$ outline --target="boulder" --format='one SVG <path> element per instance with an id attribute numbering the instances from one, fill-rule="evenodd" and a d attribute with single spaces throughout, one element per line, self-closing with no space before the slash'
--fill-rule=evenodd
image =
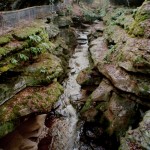
<path id="1" fill-rule="evenodd" d="M 23 69 L 24 72 L 23 75 L 26 81 L 27 86 L 39 85 L 49 83 L 55 78 L 56 78 L 62 75 L 63 71 L 61 64 L 61 60 L 57 57 L 49 53 L 44 53 L 40 55 L 36 62 Z"/>
<path id="2" fill-rule="evenodd" d="M 119 150 L 129 150 L 133 148 L 136 149 L 148 149 L 146 150 L 150 149 L 150 142 L 149 144 L 150 138 L 150 111 L 147 111 L 144 116 L 142 121 L 139 123 L 139 127 L 138 127 L 135 129 L 129 129 L 126 133 L 125 137 L 122 137 L 121 140 L 121 144 L 119 148 Z"/>
<path id="3" fill-rule="evenodd" d="M 0 148 L 7 149 L 18 149 L 18 150 L 22 149 L 37 150 L 38 148 L 38 146 L 39 140 L 47 135 L 48 129 L 45 125 L 46 114 L 42 114 L 44 115 L 40 115 L 33 117 L 32 117 L 23 122 L 16 130 L 6 136 L 2 139 L 1 140 L 0 144 Z M 35 141 L 31 140 L 34 138 L 38 139 Z M 9 144 L 5 144 L 9 142 Z"/>
<path id="4" fill-rule="evenodd" d="M 136 36 L 143 36 L 147 38 L 150 38 L 150 22 L 149 24 L 150 20 L 150 1 L 148 0 L 149 1 L 145 1 L 142 5 L 142 6 L 138 8 L 136 13 L 134 17 L 135 19 L 134 21 L 129 28 L 129 34 Z"/>
<path id="5" fill-rule="evenodd" d="M 94 67 L 93 69 L 91 68 L 87 68 L 83 70 L 79 72 L 79 73 L 76 79 L 77 83 L 81 85 L 82 86 L 83 86 L 98 85 L 101 80 L 102 80 L 102 76 L 97 71 Z"/>
<path id="6" fill-rule="evenodd" d="M 55 25 L 52 23 L 45 26 L 47 27 L 45 27 L 47 34 L 48 32 L 49 38 L 50 39 L 56 37 L 59 33 L 59 28 Z"/>
<path id="7" fill-rule="evenodd" d="M 106 41 L 105 41 L 104 37 L 100 37 L 96 39 L 95 38 L 92 42 L 91 40 L 90 46 L 90 50 L 91 56 L 95 66 L 101 61 L 103 61 L 104 57 L 108 50 Z"/>
<path id="8" fill-rule="evenodd" d="M 1 92 L 0 99 L 0 105 L 2 104 L 11 98 L 16 94 L 22 90 L 26 87 L 26 83 L 24 78 L 22 77 L 15 77 L 11 78 L 11 82 L 10 80 L 5 82 L 6 83 L 1 83 L 0 86 L 0 94 Z"/>
<path id="9" fill-rule="evenodd" d="M 131 100 L 118 95 L 119 94 L 113 93 L 111 98 L 110 99 L 107 109 L 104 113 L 104 117 L 108 120 L 109 124 L 107 130 L 107 131 L 110 135 L 115 134 L 119 137 L 120 135 L 124 134 L 127 129 L 128 129 L 129 125 L 132 125 L 134 123 L 134 119 L 136 112 L 136 103 Z"/>
<path id="10" fill-rule="evenodd" d="M 3 136 L 9 132 L 6 131 L 10 131 L 10 125 L 9 125 L 11 122 L 13 127 L 13 125 L 14 120 L 16 120 L 20 117 L 26 116 L 32 113 L 38 113 L 40 112 L 47 113 L 51 110 L 52 106 L 58 99 L 61 94 L 62 94 L 63 90 L 62 86 L 57 82 L 54 82 L 49 85 L 44 87 L 29 87 L 23 90 L 1 106 L 0 109 L 0 121 L 1 119 L 0 126 L 0 130 L 1 136 Z M 10 122 L 4 129 L 4 127 L 5 123 L 7 125 L 8 122 Z M 15 125 L 14 126 L 15 128 Z"/>
<path id="11" fill-rule="evenodd" d="M 113 88 L 110 83 L 107 79 L 103 79 L 97 88 L 93 91 L 91 95 L 91 99 L 95 102 L 108 102 L 110 98 L 112 90 L 113 90 Z"/>
<path id="12" fill-rule="evenodd" d="M 87 99 L 84 106 L 83 107 L 80 112 L 81 112 L 82 116 L 84 116 L 86 118 L 88 117 L 89 119 L 88 120 L 92 120 L 92 118 L 90 119 L 90 116 L 92 115 L 86 115 L 89 114 L 91 111 L 96 112 L 100 111 L 104 112 L 107 108 L 108 103 L 110 99 L 112 90 L 113 90 L 113 88 L 110 83 L 107 79 L 103 79 L 100 83 L 99 85 L 91 94 Z M 94 113 L 95 114 L 91 116 L 94 117 L 95 117 L 97 113 Z"/>

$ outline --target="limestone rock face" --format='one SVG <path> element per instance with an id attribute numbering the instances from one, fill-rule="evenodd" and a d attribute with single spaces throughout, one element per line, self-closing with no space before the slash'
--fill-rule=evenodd
<path id="1" fill-rule="evenodd" d="M 51 23 L 52 24 L 48 24 L 46 27 L 46 32 L 48 33 L 49 37 L 49 38 L 53 38 L 57 36 L 59 34 L 59 30 L 57 26 Z"/>
<path id="2" fill-rule="evenodd" d="M 57 101 L 63 90 L 62 86 L 57 82 L 57 78 L 60 78 L 62 75 L 66 66 L 62 68 L 63 64 L 60 57 L 59 59 L 55 54 L 52 54 L 52 50 L 56 51 L 56 46 L 48 39 L 54 37 L 48 34 L 45 29 L 45 24 L 42 22 L 35 22 L 27 26 L 22 29 L 20 28 L 15 29 L 7 34 L 2 36 L 0 39 L 0 48 L 3 50 L 0 56 L 0 90 L 1 94 L 0 99 L 0 137 L 2 137 L 9 133 L 13 131 L 19 123 L 18 121 L 20 117 L 26 116 L 32 113 L 37 113 L 42 112 L 46 113 L 50 111 L 53 104 Z M 64 47 L 67 45 L 62 43 L 64 49 L 68 50 L 68 47 Z M 61 48 L 60 43 L 58 43 L 57 47 Z"/>
<path id="3" fill-rule="evenodd" d="M 105 38 L 108 42 L 106 48 L 101 48 L 97 50 L 97 55 L 94 51 L 97 49 L 92 46 L 90 48 L 91 55 L 94 62 L 97 61 L 99 72 L 100 72 L 110 80 L 116 88 L 136 95 L 143 98 L 149 98 L 149 77 L 145 75 L 149 73 L 149 52 L 150 42 L 149 38 L 144 35 L 148 34 L 144 31 L 142 36 L 141 34 L 141 38 L 136 38 L 135 36 L 131 37 L 129 32 L 130 26 L 126 24 L 126 25 L 121 24 L 120 25 L 119 20 L 122 15 L 129 17 L 128 16 L 132 15 L 130 10 L 122 10 L 118 9 L 104 17 L 104 20 L 106 20 L 107 27 L 105 28 L 104 33 Z M 145 18 L 145 20 L 149 20 L 149 1 L 147 1 L 143 3 L 143 4 L 140 8 L 139 7 L 135 16 L 140 16 Z M 132 22 L 136 21 L 136 19 L 132 21 Z M 150 23 L 146 23 L 147 26 Z M 140 74 L 145 74 L 144 76 Z M 146 15 L 146 18 L 143 16 Z M 106 17 L 110 17 L 109 19 Z M 111 23 L 114 22 L 114 24 Z"/>
<path id="4" fill-rule="evenodd" d="M 111 98 L 110 99 L 107 110 L 104 113 L 104 115 L 109 122 L 109 125 L 107 130 L 110 135 L 116 133 L 118 137 L 120 135 L 121 135 L 127 130 L 128 126 L 134 122 L 134 119 L 133 121 L 136 111 L 136 106 L 135 102 L 134 102 L 129 99 L 124 98 L 120 96 L 115 93 L 113 93 Z"/>
<path id="5" fill-rule="evenodd" d="M 136 103 L 128 98 L 123 97 L 117 93 L 113 92 L 114 90 L 110 83 L 107 79 L 103 79 L 99 86 L 94 90 L 87 100 L 84 106 L 81 111 L 82 116 L 88 121 L 93 121 L 94 119 L 97 115 L 99 111 L 103 114 L 101 117 L 101 122 L 103 122 L 104 117 L 106 122 L 107 121 L 108 126 L 105 126 L 107 131 L 110 135 L 115 134 L 116 134 L 116 136 L 122 135 L 127 129 L 129 125 L 133 123 L 132 119 L 134 118 L 136 111 Z"/>
<path id="6" fill-rule="evenodd" d="M 32 150 L 37 150 L 38 148 L 38 144 L 40 139 L 46 136 L 47 132 L 48 132 L 48 128 L 44 125 L 46 116 L 44 113 L 43 115 L 39 115 L 35 117 L 31 118 L 27 119 L 29 120 L 24 121 L 22 125 L 18 127 L 15 131 L 11 133 L 7 136 L 5 138 L 1 139 L 2 141 L 0 147 L 0 148 L 4 148 L 6 150 L 14 149 L 17 150 L 23 150 L 27 149 Z M 35 141 L 31 140 L 34 138 L 38 139 Z M 8 142 L 9 140 L 9 144 Z"/>
<path id="7" fill-rule="evenodd" d="M 61 66 L 61 60 L 57 57 L 49 53 L 45 53 L 40 55 L 37 61 L 37 62 L 30 65 L 26 68 L 24 68 L 24 75 L 23 75 L 26 81 L 27 86 L 40 85 L 44 83 L 49 83 L 53 80 L 52 79 L 59 77 L 63 72 L 63 70 Z"/>
<path id="8" fill-rule="evenodd" d="M 32 113 L 38 113 L 40 112 L 47 113 L 51 110 L 52 106 L 58 99 L 61 94 L 62 94 L 63 90 L 62 86 L 57 82 L 55 82 L 45 87 L 29 87 L 17 94 L 12 98 L 0 107 L 0 121 L 1 119 L 0 126 L 0 137 L 2 137 L 15 128 L 15 125 L 13 121 L 11 121 L 16 119 L 16 123 L 17 123 L 17 119 L 20 117 L 26 116 Z"/>
<path id="9" fill-rule="evenodd" d="M 93 61 L 93 65 L 97 68 L 99 72 L 103 75 L 98 87 L 92 91 L 90 95 L 87 99 L 81 110 L 81 115 L 89 121 L 94 121 L 92 120 L 100 116 L 100 123 L 104 124 L 108 133 L 111 135 L 115 135 L 118 137 L 124 135 L 129 126 L 134 126 L 134 124 L 137 124 L 138 119 L 134 118 L 141 118 L 140 110 L 145 111 L 150 108 L 150 94 L 149 61 L 150 57 L 149 52 L 150 51 L 149 28 L 150 23 L 149 21 L 150 17 L 149 12 L 150 12 L 149 1 L 145 1 L 141 7 L 137 8 L 136 12 L 129 8 L 119 8 L 115 9 L 111 8 L 108 8 L 108 13 L 103 18 L 105 25 L 104 29 L 101 30 L 101 34 L 98 34 L 96 30 L 91 30 L 90 35 L 90 42 L 89 50 Z M 83 75 L 83 80 L 90 76 Z M 130 0 L 129 2 L 134 5 Z M 78 83 L 82 84 L 82 82 L 78 82 Z"/>
<path id="10" fill-rule="evenodd" d="M 121 140 L 121 145 L 119 149 L 122 150 L 128 150 L 132 149 L 133 146 L 136 149 L 148 149 L 146 150 L 150 149 L 150 142 L 149 144 L 150 138 L 150 111 L 147 111 L 144 116 L 142 121 L 139 123 L 139 127 L 135 129 L 129 129 L 126 133 L 125 137 L 122 137 Z"/>
<path id="11" fill-rule="evenodd" d="M 79 83 L 82 87 L 83 86 L 98 85 L 102 78 L 100 74 L 97 72 L 96 71 L 93 67 L 93 69 L 91 68 L 87 68 L 83 70 L 82 70 L 77 77 L 77 80 L 76 78 L 78 85 Z"/>

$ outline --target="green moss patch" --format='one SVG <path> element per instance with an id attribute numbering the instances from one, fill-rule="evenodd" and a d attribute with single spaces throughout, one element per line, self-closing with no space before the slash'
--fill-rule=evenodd
<path id="1" fill-rule="evenodd" d="M 11 122 L 7 122 L 5 123 L 0 125 L 0 138 L 13 131 L 15 127 L 13 123 Z"/>
<path id="2" fill-rule="evenodd" d="M 57 57 L 51 54 L 47 53 L 43 53 L 43 55 L 42 53 L 36 61 L 38 61 L 37 62 L 30 65 L 26 68 L 24 70 L 24 76 L 26 80 L 27 85 L 33 86 L 34 85 L 50 83 L 53 79 L 59 77 L 61 74 L 62 76 L 63 70 L 61 64 L 61 60 Z"/>
<path id="3" fill-rule="evenodd" d="M 39 34 L 41 32 L 42 28 L 34 27 L 28 27 L 24 28 L 22 30 L 22 27 L 19 31 L 19 29 L 13 32 L 15 33 L 12 34 L 15 39 L 20 40 L 25 40 L 31 35 L 35 34 Z"/>
<path id="4" fill-rule="evenodd" d="M 11 99 L 7 102 L 3 104 L 0 108 L 0 117 L 1 123 L 5 123 L 8 121 L 16 119 L 22 116 L 24 116 L 34 112 L 45 112 L 45 113 L 50 111 L 52 107 L 52 105 L 56 102 L 63 91 L 63 87 L 57 82 L 53 82 L 53 83 L 45 87 L 31 87 L 27 88 L 16 95 Z"/>
<path id="5" fill-rule="evenodd" d="M 8 34 L 8 35 L 1 36 L 0 39 L 0 45 L 4 45 L 10 42 L 12 38 L 12 36 Z"/>

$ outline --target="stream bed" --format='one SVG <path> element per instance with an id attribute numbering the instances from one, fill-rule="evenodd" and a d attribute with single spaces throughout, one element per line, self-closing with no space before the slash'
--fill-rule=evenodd
<path id="1" fill-rule="evenodd" d="M 68 77 L 63 83 L 64 90 L 64 94 L 62 95 L 61 96 L 57 104 L 55 105 L 60 107 L 56 111 L 64 117 L 55 121 L 50 130 L 50 133 L 53 138 L 52 149 L 60 150 L 64 149 L 65 150 L 73 150 L 77 149 L 74 142 L 78 140 L 79 140 L 78 135 L 77 129 L 78 115 L 74 107 L 72 106 L 71 101 L 75 101 L 82 98 L 81 88 L 79 84 L 76 81 L 77 76 L 81 70 L 82 70 L 89 66 L 89 56 L 88 47 L 87 32 L 82 32 L 78 31 L 78 39 L 77 37 L 78 44 L 72 57 L 71 59 L 70 57 L 69 64 L 70 72 L 68 73 Z"/>
<path id="2" fill-rule="evenodd" d="M 90 66 L 90 57 L 88 41 L 88 36 L 91 30 L 82 30 L 76 29 L 77 37 L 77 41 L 78 43 L 76 47 L 72 56 L 69 61 L 69 71 L 66 78 L 62 84 L 64 88 L 64 93 L 60 97 L 58 101 L 55 105 L 53 110 L 48 114 L 36 115 L 24 120 L 24 123 L 19 126 L 16 130 L 4 137 L 0 143 L 0 148 L 4 148 L 1 150 L 27 150 L 25 149 L 34 150 L 110 150 L 113 146 L 113 150 L 117 149 L 112 137 L 110 138 L 104 131 L 104 127 L 97 122 L 88 122 L 82 119 L 79 114 L 80 107 L 80 103 L 79 103 L 81 99 L 86 99 L 86 94 L 81 90 L 81 86 L 77 83 L 76 79 L 80 71 Z M 100 120 L 98 118 L 94 120 Z M 10 141 L 8 145 L 8 141 Z"/>

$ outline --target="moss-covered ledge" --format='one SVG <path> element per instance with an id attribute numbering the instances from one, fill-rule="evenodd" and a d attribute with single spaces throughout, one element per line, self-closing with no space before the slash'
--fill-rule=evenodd
<path id="1" fill-rule="evenodd" d="M 41 112 L 46 113 L 48 113 L 51 109 L 53 105 L 58 99 L 60 95 L 61 95 L 63 91 L 63 87 L 56 81 L 55 81 L 47 86 L 37 87 L 29 87 L 25 89 L 19 93 L 15 95 L 15 96 L 5 103 L 0 107 L 0 137 L 1 137 L 12 131 L 15 127 L 15 120 L 19 119 L 20 117 L 25 116 L 31 113 Z"/>
<path id="2" fill-rule="evenodd" d="M 18 124 L 18 120 L 23 116 L 33 113 L 39 113 L 43 112 L 46 113 L 50 111 L 53 104 L 57 101 L 63 90 L 62 86 L 57 82 L 57 78 L 61 77 L 64 71 L 61 59 L 51 52 L 57 50 L 53 43 L 53 40 L 50 42 L 49 36 L 45 29 L 45 25 L 40 23 L 32 23 L 34 24 L 23 28 L 14 29 L 14 31 L 1 37 L 0 42 L 0 50 L 2 50 L 0 54 L 0 90 L 2 91 L 2 95 L 0 97 L 1 104 L 0 109 L 0 138 L 4 136 L 15 129 Z M 21 79 L 19 81 L 16 79 Z"/>

